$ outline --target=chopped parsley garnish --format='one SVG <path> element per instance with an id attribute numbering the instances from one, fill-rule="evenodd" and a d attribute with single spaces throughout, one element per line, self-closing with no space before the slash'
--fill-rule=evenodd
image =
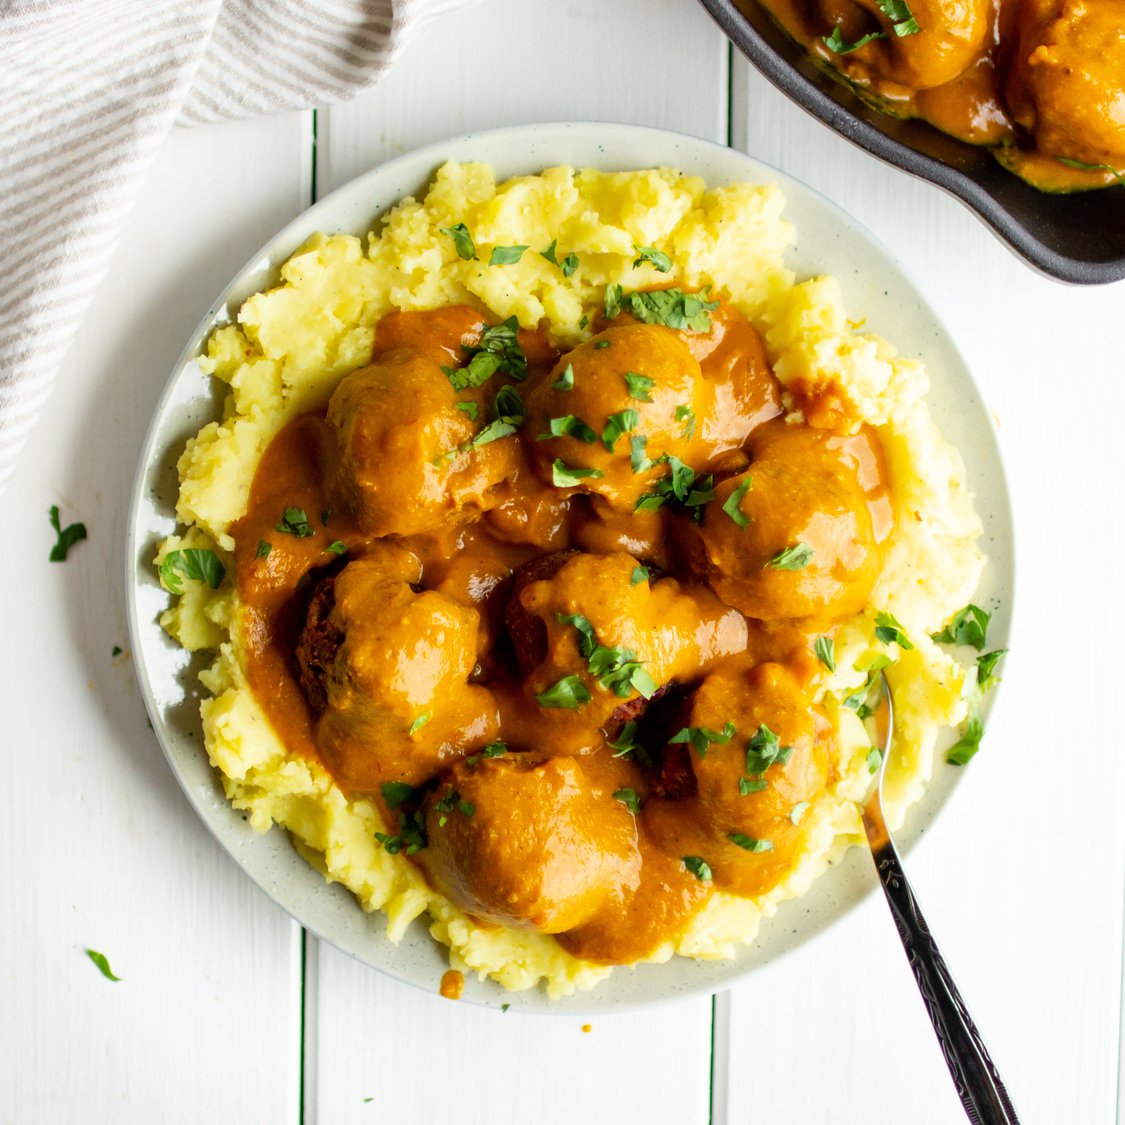
<path id="1" fill-rule="evenodd" d="M 634 434 L 630 438 L 630 458 L 631 468 L 634 473 L 643 472 L 651 468 L 654 464 L 647 456 L 645 452 L 648 439 L 646 435 Z"/>
<path id="2" fill-rule="evenodd" d="M 838 24 L 829 35 L 821 38 L 824 43 L 833 53 L 841 55 L 848 54 L 861 48 L 874 41 L 886 39 L 886 34 L 881 31 L 874 32 L 866 34 L 853 43 L 848 43 L 843 37 L 841 28 Z"/>
<path id="3" fill-rule="evenodd" d="M 570 615 L 556 614 L 556 618 L 560 623 L 573 626 L 579 634 L 578 649 L 580 655 L 587 660 L 587 670 L 603 689 L 611 691 L 620 698 L 627 698 L 633 689 L 648 700 L 657 690 L 657 684 L 636 657 L 632 650 L 616 647 L 607 647 L 598 642 L 594 629 L 589 619 L 580 614 Z M 583 702 L 587 702 L 590 698 L 588 694 Z"/>
<path id="4" fill-rule="evenodd" d="M 905 635 L 901 624 L 893 615 L 887 612 L 877 612 L 876 617 L 875 638 L 884 645 L 895 643 L 905 651 L 912 650 L 915 646 Z"/>
<path id="5" fill-rule="evenodd" d="M 597 436 L 596 432 L 579 418 L 572 414 L 561 417 L 552 418 L 548 420 L 548 432 L 538 435 L 536 440 L 547 440 L 553 437 L 570 436 L 589 445 L 597 441 Z"/>
<path id="6" fill-rule="evenodd" d="M 631 585 L 636 585 L 649 580 L 650 574 L 649 569 L 643 566 L 638 565 L 632 572 L 631 577 Z"/>
<path id="7" fill-rule="evenodd" d="M 123 651 L 121 647 L 117 645 L 113 645 L 111 652 L 111 656 L 116 657 L 122 654 Z"/>
<path id="8" fill-rule="evenodd" d="M 787 763 L 793 751 L 792 747 L 782 747 L 779 736 L 762 723 L 746 745 L 746 772 L 753 777 L 762 775 L 773 765 Z"/>
<path id="9" fill-rule="evenodd" d="M 607 451 L 612 453 L 617 440 L 626 433 L 635 429 L 640 421 L 640 414 L 634 409 L 630 408 L 608 415 L 601 436 L 604 445 Z"/>
<path id="10" fill-rule="evenodd" d="M 630 371 L 624 373 L 624 379 L 630 397 L 641 402 L 653 402 L 649 393 L 656 384 L 655 380 L 647 376 Z"/>
<path id="11" fill-rule="evenodd" d="M 932 634 L 931 638 L 938 643 L 974 647 L 978 652 L 983 650 L 987 642 L 987 630 L 992 615 L 971 603 L 957 612 L 941 632 Z"/>
<path id="12" fill-rule="evenodd" d="M 584 314 L 579 320 L 578 325 L 579 330 L 583 330 L 587 327 L 589 323 L 589 319 L 588 315 Z"/>
<path id="13" fill-rule="evenodd" d="M 995 666 L 1002 657 L 1007 654 L 1008 649 L 999 649 L 989 653 L 983 654 L 977 659 L 977 685 L 982 696 L 1000 682 L 1000 678 L 995 673 Z"/>
<path id="14" fill-rule="evenodd" d="M 508 748 L 506 743 L 501 740 L 497 740 L 484 747 L 480 753 L 468 757 L 464 760 L 468 766 L 474 766 L 484 759 L 490 759 L 500 757 L 506 753 Z"/>
<path id="15" fill-rule="evenodd" d="M 722 511 L 730 517 L 738 527 L 744 529 L 753 521 L 741 511 L 741 500 L 752 487 L 752 478 L 748 475 L 731 493 L 722 506 Z"/>
<path id="16" fill-rule="evenodd" d="M 49 556 L 49 561 L 56 562 L 66 561 L 69 549 L 78 542 L 87 539 L 87 527 L 81 522 L 72 523 L 65 528 L 60 527 L 59 510 L 58 505 L 52 505 L 49 510 L 49 521 L 57 536 L 57 541 L 50 551 Z"/>
<path id="17" fill-rule="evenodd" d="M 449 228 L 440 228 L 438 232 L 448 236 L 452 239 L 454 246 L 459 257 L 464 260 L 471 260 L 477 257 L 473 240 L 470 233 L 464 223 L 459 223 Z"/>
<path id="18" fill-rule="evenodd" d="M 411 813 L 399 812 L 400 830 L 398 834 L 392 835 L 376 832 L 374 837 L 384 848 L 387 853 L 393 855 L 405 850 L 407 855 L 412 855 L 425 848 L 428 842 L 426 835 L 423 815 L 420 810 Z"/>
<path id="19" fill-rule="evenodd" d="M 475 806 L 472 802 L 463 801 L 458 790 L 448 786 L 445 796 L 434 803 L 433 810 L 439 814 L 438 827 L 444 827 L 448 822 L 448 814 L 456 810 L 467 818 L 471 818 L 475 813 Z"/>
<path id="20" fill-rule="evenodd" d="M 814 653 L 822 665 L 831 673 L 835 673 L 836 667 L 833 638 L 823 635 L 817 638 L 814 644 Z"/>
<path id="21" fill-rule="evenodd" d="M 472 347 L 461 346 L 468 358 L 467 365 L 456 369 L 443 365 L 442 369 L 455 390 L 481 386 L 496 373 L 505 374 L 520 383 L 526 378 L 527 363 L 518 336 L 519 328 L 518 319 L 513 315 L 499 324 L 485 327 L 482 331 L 479 345 Z"/>
<path id="22" fill-rule="evenodd" d="M 574 374 L 572 364 L 568 363 L 565 369 L 559 377 L 559 378 L 550 384 L 551 389 L 566 392 L 572 391 L 574 384 Z"/>
<path id="23" fill-rule="evenodd" d="M 90 961 L 97 967 L 103 977 L 113 982 L 120 982 L 121 978 L 114 974 L 111 968 L 107 958 L 103 953 L 90 949 L 86 949 L 85 952 Z"/>
<path id="24" fill-rule="evenodd" d="M 217 589 L 225 575 L 225 569 L 215 553 L 208 549 L 189 548 L 167 552 L 160 566 L 160 578 L 167 589 L 174 594 L 183 594 L 182 578 L 206 583 L 211 589 Z"/>
<path id="25" fill-rule="evenodd" d="M 502 1013 L 505 1013 L 510 1010 L 510 1003 L 503 1003 L 501 1006 Z"/>
<path id="26" fill-rule="evenodd" d="M 607 744 L 614 752 L 614 758 L 630 756 L 637 748 L 636 733 L 639 724 L 634 720 L 628 720 L 623 726 L 615 739 L 607 740 Z"/>
<path id="27" fill-rule="evenodd" d="M 448 459 L 458 454 L 509 436 L 515 433 L 526 419 L 526 408 L 519 393 L 514 386 L 505 385 L 497 392 L 492 405 L 493 420 L 484 427 L 471 439 L 444 455 Z"/>
<path id="28" fill-rule="evenodd" d="M 431 721 L 432 715 L 427 712 L 423 712 L 416 717 L 410 725 L 408 733 L 414 735 Z"/>
<path id="29" fill-rule="evenodd" d="M 883 758 L 883 754 L 878 748 L 872 747 L 867 756 L 866 760 L 869 773 L 873 774 L 877 772 L 882 764 Z"/>
<path id="30" fill-rule="evenodd" d="M 948 750 L 946 760 L 951 764 L 960 766 L 966 764 L 979 750 L 984 731 L 983 722 L 975 706 L 971 711 L 961 736 L 959 740 Z"/>
<path id="31" fill-rule="evenodd" d="M 335 540 L 326 547 L 327 552 L 337 556 L 341 556 L 347 553 L 347 548 L 344 542 L 339 540 Z"/>
<path id="32" fill-rule="evenodd" d="M 633 262 L 633 268 L 638 267 L 646 262 L 650 264 L 658 271 L 664 273 L 670 272 L 673 267 L 672 259 L 665 253 L 651 246 L 641 246 L 634 244 L 634 248 L 638 256 Z"/>
<path id="33" fill-rule="evenodd" d="M 1125 186 L 1125 174 L 1110 165 L 1103 163 L 1088 163 L 1067 157 L 1055 157 L 1056 161 L 1068 167 L 1078 170 L 1107 172 L 1113 176 L 1120 185 Z"/>
<path id="34" fill-rule="evenodd" d="M 478 404 L 473 401 L 460 401 L 455 404 L 456 408 L 466 414 L 471 421 L 476 421 L 478 416 Z"/>
<path id="35" fill-rule="evenodd" d="M 685 856 L 681 858 L 686 869 L 693 874 L 703 882 L 712 882 L 712 872 L 708 863 L 700 857 L 696 856 Z"/>
<path id="36" fill-rule="evenodd" d="M 578 486 L 583 478 L 599 478 L 604 475 L 602 470 L 596 469 L 576 467 L 569 467 L 560 459 L 555 459 L 552 466 L 552 477 L 554 485 L 561 488 Z"/>
<path id="37" fill-rule="evenodd" d="M 620 788 L 613 792 L 613 798 L 623 803 L 631 814 L 635 816 L 639 814 L 642 803 L 634 788 Z"/>
<path id="38" fill-rule="evenodd" d="M 795 571 L 805 569 L 812 561 L 814 554 L 813 548 L 806 543 L 797 543 L 796 545 L 783 549 L 765 563 L 765 567 L 778 570 L 789 571 Z"/>
<path id="39" fill-rule="evenodd" d="M 382 797 L 390 809 L 396 810 L 402 805 L 416 800 L 419 794 L 417 789 L 407 783 L 399 781 L 385 782 L 381 787 Z"/>
<path id="40" fill-rule="evenodd" d="M 739 778 L 739 792 L 741 796 L 747 796 L 753 793 L 761 791 L 768 788 L 768 782 L 764 778 L 758 777 L 752 778 L 744 776 Z"/>
<path id="41" fill-rule="evenodd" d="M 772 841 L 753 837 L 740 833 L 730 833 L 728 837 L 732 843 L 745 850 L 755 853 L 769 852 L 775 848 Z"/>
<path id="42" fill-rule="evenodd" d="M 556 256 L 557 240 L 553 240 L 545 250 L 539 252 L 541 257 L 560 268 L 565 278 L 571 277 L 578 267 L 580 261 L 574 252 L 569 252 L 560 263 Z"/>
<path id="43" fill-rule="evenodd" d="M 528 247 L 527 245 L 514 245 L 512 246 L 497 246 L 493 248 L 489 262 L 490 266 L 517 264 Z"/>
<path id="44" fill-rule="evenodd" d="M 329 508 L 321 512 L 321 519 L 322 525 L 326 526 L 334 513 L 334 508 Z"/>
<path id="45" fill-rule="evenodd" d="M 267 558 L 270 554 L 272 550 L 272 545 L 268 540 L 260 539 L 256 550 L 255 557 L 258 558 Z"/>
<path id="46" fill-rule="evenodd" d="M 536 701 L 543 707 L 577 710 L 581 706 L 589 702 L 591 697 L 589 692 L 578 675 L 572 674 L 561 679 L 543 692 L 535 694 Z"/>
<path id="47" fill-rule="evenodd" d="M 620 285 L 607 285 L 605 292 L 605 314 L 607 320 L 613 320 L 622 310 L 630 313 L 636 320 L 646 324 L 662 325 L 675 329 L 709 333 L 711 327 L 710 312 L 718 307 L 719 301 L 707 301 L 707 288 L 698 293 L 686 293 L 679 286 L 666 289 L 624 293 Z"/>
<path id="48" fill-rule="evenodd" d="M 668 475 L 655 482 L 654 491 L 642 495 L 635 504 L 635 510 L 657 510 L 666 503 L 676 503 L 689 511 L 697 522 L 701 521 L 705 505 L 715 498 L 712 474 L 697 477 L 693 469 L 674 455 L 665 455 L 657 461 L 668 464 L 670 471 Z"/>
<path id="49" fill-rule="evenodd" d="M 305 510 L 297 508 L 288 507 L 283 510 L 282 518 L 274 527 L 279 532 L 291 535 L 297 538 L 307 538 L 314 535 L 315 531 L 308 519 Z"/>
<path id="50" fill-rule="evenodd" d="M 791 822 L 794 826 L 798 826 L 811 804 L 807 801 L 803 801 L 795 805 L 791 811 L 789 817 Z"/>
<path id="51" fill-rule="evenodd" d="M 696 423 L 696 419 L 695 415 L 687 405 L 681 405 L 676 408 L 675 415 L 675 420 L 685 422 L 681 436 L 686 440 L 690 440 L 694 434 Z"/>
<path id="52" fill-rule="evenodd" d="M 690 744 L 701 758 L 706 756 L 709 747 L 711 743 L 727 744 L 738 731 L 734 723 L 727 721 L 721 732 L 704 727 L 686 727 L 681 729 L 669 739 L 670 743 Z"/>
<path id="53" fill-rule="evenodd" d="M 896 37 L 904 37 L 917 34 L 920 28 L 905 0 L 876 0 L 876 4 L 885 16 L 892 21 L 892 31 Z M 887 38 L 886 32 L 878 31 L 865 35 L 854 43 L 848 44 L 843 38 L 839 24 L 837 25 L 830 36 L 824 37 L 822 41 L 836 54 L 848 54 L 873 41 Z"/>

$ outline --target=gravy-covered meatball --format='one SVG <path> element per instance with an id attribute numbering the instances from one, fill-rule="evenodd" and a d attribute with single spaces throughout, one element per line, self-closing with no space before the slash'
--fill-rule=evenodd
<path id="1" fill-rule="evenodd" d="M 918 26 L 915 34 L 899 35 L 894 28 L 895 21 L 883 11 L 877 0 L 831 0 L 824 7 L 831 23 L 840 25 L 846 42 L 856 42 L 865 34 L 882 31 L 882 36 L 852 54 L 831 55 L 832 60 L 851 76 L 860 80 L 889 82 L 908 90 L 923 90 L 941 86 L 954 80 L 979 58 L 986 46 L 991 26 L 992 0 L 910 0 L 909 9 Z M 865 18 L 857 19 L 855 6 L 865 9 Z"/>
<path id="2" fill-rule="evenodd" d="M 889 493 L 879 440 L 868 428 L 848 437 L 806 426 L 773 423 L 763 428 L 751 443 L 752 464 L 747 471 L 721 482 L 698 530 L 697 563 L 703 577 L 726 603 L 759 620 L 808 619 L 822 623 L 842 620 L 860 611 L 867 601 L 882 566 L 881 542 L 889 531 Z"/>
<path id="3" fill-rule="evenodd" d="M 649 695 L 670 681 L 691 678 L 716 659 L 745 650 L 747 639 L 746 623 L 740 614 L 726 607 L 706 589 L 685 587 L 673 578 L 654 579 L 628 554 L 598 555 L 575 553 L 531 563 L 534 580 L 517 580 L 507 619 L 519 659 L 541 707 L 559 706 L 557 700 L 577 703 L 576 709 L 589 725 L 600 726 L 627 700 Z M 571 688 L 561 695 L 557 685 L 565 681 Z"/>
<path id="4" fill-rule="evenodd" d="M 467 683 L 477 660 L 478 612 L 431 590 L 416 594 L 411 585 L 421 573 L 417 559 L 405 551 L 379 552 L 374 558 L 353 560 L 331 582 L 331 592 L 317 591 L 298 651 L 303 681 L 312 703 L 323 706 L 316 738 L 326 765 L 343 789 L 370 793 L 391 779 L 417 785 L 443 764 L 496 737 L 498 730 L 497 708 L 489 691 Z"/>
<path id="5" fill-rule="evenodd" d="M 536 435 L 547 435 L 534 446 L 543 473 L 559 482 L 554 463 L 576 470 L 574 485 L 582 491 L 594 493 L 615 506 L 630 508 L 664 470 L 651 462 L 668 453 L 698 467 L 706 459 L 707 447 L 700 435 L 698 419 L 714 413 L 714 388 L 703 379 L 698 363 L 679 334 L 665 327 L 633 323 L 611 326 L 561 358 L 551 372 L 530 388 L 527 395 L 528 423 Z"/>
<path id="6" fill-rule="evenodd" d="M 372 365 L 344 377 L 329 402 L 326 483 L 334 503 L 352 513 L 361 530 L 370 536 L 409 535 L 436 530 L 467 506 L 485 507 L 484 495 L 509 473 L 503 441 L 458 453 L 478 429 L 467 413 L 457 408 L 460 399 L 434 352 L 400 348 L 379 354 Z"/>
<path id="7" fill-rule="evenodd" d="M 1095 164 L 1106 163 L 1119 169 L 1125 162 L 1125 0 L 1024 0 L 1018 11 L 1020 33 L 1010 74 L 1009 101 L 1017 121 L 1033 134 L 1037 149 L 1044 154 Z"/>
<path id="8" fill-rule="evenodd" d="M 728 661 L 707 676 L 692 697 L 686 727 L 723 736 L 699 748 L 689 742 L 671 744 L 670 751 L 684 756 L 683 766 L 693 775 L 694 793 L 679 800 L 649 799 L 644 811 L 645 825 L 666 852 L 698 856 L 709 864 L 716 886 L 747 896 L 766 892 L 790 869 L 804 833 L 800 825 L 805 808 L 825 789 L 828 773 L 827 748 L 833 736 L 831 723 L 786 666 L 770 663 L 753 666 L 747 658 Z"/>
<path id="9" fill-rule="evenodd" d="M 429 845 L 418 857 L 435 886 L 462 910 L 492 923 L 556 934 L 587 922 L 615 895 L 637 883 L 640 867 L 635 821 L 623 804 L 587 774 L 579 758 L 555 757 L 538 763 L 521 753 L 459 764 L 445 774 L 425 805 L 425 821 Z"/>

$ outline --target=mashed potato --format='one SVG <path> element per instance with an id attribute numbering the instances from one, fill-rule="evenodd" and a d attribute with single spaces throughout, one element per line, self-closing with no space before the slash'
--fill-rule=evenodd
<path id="1" fill-rule="evenodd" d="M 927 378 L 919 361 L 899 356 L 887 341 L 850 330 L 836 281 L 824 276 L 797 282 L 784 261 L 793 236 L 779 188 L 744 185 L 708 189 L 702 180 L 665 169 L 615 174 L 561 167 L 498 184 L 485 164 L 448 164 L 439 170 L 424 200 L 400 202 L 367 238 L 315 235 L 283 265 L 278 287 L 247 299 L 234 323 L 214 332 L 199 366 L 230 387 L 221 419 L 202 428 L 180 458 L 179 518 L 187 530 L 163 543 L 157 561 L 174 548 L 212 546 L 226 563 L 234 546 L 229 527 L 244 513 L 256 464 L 272 437 L 296 414 L 324 404 L 342 375 L 369 362 L 376 322 L 387 312 L 464 303 L 531 328 L 543 321 L 563 347 L 580 343 L 608 282 L 636 289 L 670 281 L 689 289 L 709 285 L 725 296 L 760 329 L 782 387 L 839 387 L 883 440 L 893 487 L 896 524 L 887 562 L 868 611 L 842 626 L 836 641 L 836 673 L 824 676 L 823 700 L 841 721 L 836 780 L 807 814 L 810 830 L 795 869 L 770 893 L 755 901 L 717 893 L 676 942 L 666 943 L 654 957 L 730 958 L 780 902 L 800 893 L 863 834 L 856 806 L 869 787 L 868 740 L 861 723 L 837 702 L 865 682 L 864 666 L 883 649 L 873 639 L 875 610 L 890 611 L 915 643 L 887 672 L 896 693 L 896 748 L 885 787 L 888 824 L 897 828 L 929 778 L 937 734 L 965 717 L 965 670 L 929 637 L 970 599 L 985 561 L 976 544 L 980 530 L 958 452 L 941 439 L 926 406 Z M 612 970 L 574 957 L 547 935 L 478 926 L 429 887 L 413 863 L 383 850 L 374 835 L 385 828 L 372 801 L 347 798 L 321 767 L 286 753 L 245 682 L 237 598 L 228 580 L 217 590 L 190 581 L 162 623 L 187 649 L 216 649 L 215 662 L 201 677 L 211 696 L 201 704 L 206 747 L 230 800 L 260 832 L 280 824 L 326 879 L 347 885 L 366 911 L 383 910 L 393 939 L 424 913 L 433 937 L 449 946 L 453 967 L 492 977 L 511 990 L 543 983 L 552 997 L 591 987 Z M 671 275 L 634 263 L 636 245 L 659 245 L 676 265 Z M 462 222 L 473 232 L 479 258 L 464 261 L 442 230 Z M 527 245 L 532 250 L 502 270 L 487 265 L 495 245 Z M 535 250 L 555 243 L 559 260 L 572 251 L 580 262 L 570 278 Z"/>

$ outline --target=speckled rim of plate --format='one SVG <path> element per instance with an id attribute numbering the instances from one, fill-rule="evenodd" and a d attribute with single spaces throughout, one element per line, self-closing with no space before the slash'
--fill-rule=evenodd
<path id="1" fill-rule="evenodd" d="M 369 171 L 315 204 L 271 239 L 221 293 L 188 341 L 166 385 L 142 448 L 130 509 L 126 547 L 129 625 L 138 679 L 155 734 L 187 798 L 211 833 L 255 882 L 299 923 L 336 948 L 395 978 L 435 994 L 447 965 L 446 950 L 430 938 L 424 917 L 414 922 L 398 946 L 387 939 L 383 914 L 366 914 L 348 890 L 325 882 L 277 826 L 261 836 L 228 804 L 206 755 L 198 712 L 204 694 L 196 676 L 209 660 L 186 653 L 162 631 L 157 619 L 169 603 L 152 564 L 158 542 L 175 529 L 176 465 L 186 439 L 219 413 L 224 392 L 195 363 L 214 327 L 229 323 L 246 297 L 277 282 L 277 269 L 314 231 L 366 233 L 378 217 L 405 196 L 421 193 L 438 167 L 447 159 L 490 162 L 500 179 L 563 164 L 617 171 L 667 165 L 702 177 L 711 185 L 740 181 L 779 183 L 787 198 L 786 216 L 797 225 L 797 243 L 787 259 L 799 277 L 832 272 L 840 281 L 848 311 L 904 352 L 924 357 L 931 380 L 930 406 L 942 433 L 962 450 L 984 527 L 982 546 L 991 559 L 975 601 L 997 609 L 989 635 L 996 648 L 1007 644 L 1014 598 L 1014 538 L 1008 494 L 993 420 L 956 346 L 903 268 L 872 234 L 822 196 L 771 166 L 706 140 L 646 127 L 598 122 L 571 122 L 505 128 L 432 144 Z M 541 988 L 514 993 L 467 973 L 463 999 L 482 1006 L 571 1015 L 622 1011 L 724 989 L 821 932 L 873 889 L 875 882 L 867 852 L 854 848 L 842 863 L 763 924 L 757 941 L 730 961 L 695 961 L 677 957 L 664 964 L 618 969 L 592 991 L 551 1002 Z M 939 753 L 933 779 L 899 839 L 908 849 L 932 822 L 965 771 L 944 764 Z"/>

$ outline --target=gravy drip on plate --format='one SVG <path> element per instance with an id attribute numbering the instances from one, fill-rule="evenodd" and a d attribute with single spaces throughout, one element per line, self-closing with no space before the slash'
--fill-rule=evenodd
<path id="1" fill-rule="evenodd" d="M 878 107 L 895 116 L 920 118 L 967 142 L 993 147 L 1001 162 L 1034 185 L 1046 191 L 1068 191 L 1115 185 L 1125 166 L 1125 0 L 910 0 L 906 5 L 919 30 L 906 33 L 901 7 L 876 0 L 758 0 L 817 60 L 837 71 Z"/>
<path id="2" fill-rule="evenodd" d="M 433 887 L 482 924 L 552 933 L 572 954 L 608 964 L 650 957 L 681 932 L 717 888 L 747 897 L 766 893 L 792 868 L 802 849 L 805 813 L 833 780 L 837 729 L 814 695 L 819 665 L 812 646 L 865 606 L 882 566 L 892 519 L 886 468 L 878 435 L 852 417 L 838 391 L 783 398 L 755 329 L 730 305 L 716 301 L 691 329 L 638 321 L 625 311 L 565 355 L 543 333 L 487 324 L 469 307 L 391 314 L 378 324 L 372 364 L 343 378 L 326 410 L 297 417 L 276 436 L 257 467 L 246 514 L 234 527 L 241 638 L 250 686 L 290 753 L 318 759 L 346 793 L 373 797 L 388 824 L 381 843 L 417 863 Z"/>

